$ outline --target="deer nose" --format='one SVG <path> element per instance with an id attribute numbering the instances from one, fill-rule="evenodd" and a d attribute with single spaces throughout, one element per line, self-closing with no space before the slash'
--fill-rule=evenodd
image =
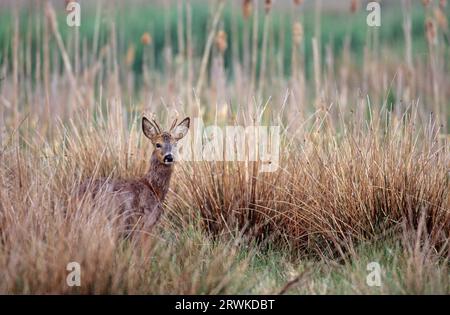
<path id="1" fill-rule="evenodd" d="M 173 156 L 172 154 L 168 154 L 164 156 L 164 162 L 167 163 L 172 163 L 173 161 Z"/>

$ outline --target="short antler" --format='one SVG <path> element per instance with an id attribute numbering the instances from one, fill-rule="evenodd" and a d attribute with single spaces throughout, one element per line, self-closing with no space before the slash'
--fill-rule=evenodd
<path id="1" fill-rule="evenodd" d="M 175 119 L 172 123 L 171 127 L 170 127 L 169 131 L 172 131 L 176 125 L 177 123 L 177 118 L 175 118 Z"/>
<path id="2" fill-rule="evenodd" d="M 159 133 L 161 133 L 161 129 L 158 123 L 153 119 L 152 118 L 151 122 L 154 126 L 158 132 Z"/>

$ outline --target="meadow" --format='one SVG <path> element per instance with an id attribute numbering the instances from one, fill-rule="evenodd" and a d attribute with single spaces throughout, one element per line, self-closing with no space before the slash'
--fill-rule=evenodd
<path id="1" fill-rule="evenodd" d="M 448 128 L 450 121 L 450 57 L 447 1 L 381 1 L 381 27 L 367 26 L 366 1 L 286 1 L 174 1 L 80 1 L 81 26 L 68 26 L 65 1 L 23 1 L 0 2 L 0 293 L 13 294 L 79 293 L 91 294 L 450 294 L 450 153 Z M 137 178 L 146 172 L 152 147 L 141 132 L 141 116 L 153 117 L 167 128 L 174 118 L 201 118 L 207 126 L 280 126 L 279 166 L 274 172 L 261 172 L 262 161 L 181 161 L 176 164 L 162 219 L 151 231 L 137 231 L 144 237 L 123 239 L 117 227 L 117 220 L 106 194 L 81 202 L 74 197 L 81 182 L 87 177 Z M 67 286 L 68 262 L 78 262 L 81 267 L 81 286 Z M 379 264 L 381 285 L 369 286 L 370 262 Z M 201 134 L 206 143 L 212 135 Z"/>

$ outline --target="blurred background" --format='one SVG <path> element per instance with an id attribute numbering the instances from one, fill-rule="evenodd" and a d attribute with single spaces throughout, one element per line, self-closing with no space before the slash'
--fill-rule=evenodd
<path id="1" fill-rule="evenodd" d="M 215 110 L 227 115 L 239 105 L 265 104 L 269 99 L 281 104 L 289 93 L 288 106 L 302 117 L 317 110 L 329 108 L 332 103 L 344 109 L 369 106 L 368 102 L 402 112 L 412 102 L 418 100 L 437 115 L 444 126 L 448 125 L 449 90 L 449 55 L 448 18 L 450 10 L 445 0 L 423 0 L 381 1 L 381 27 L 369 27 L 366 22 L 368 0 L 343 0 L 207 1 L 201 0 L 175 1 L 79 1 L 81 12 L 81 27 L 69 27 L 66 22 L 68 1 L 15 1 L 1 0 L 0 5 L 0 74 L 5 78 L 0 84 L 3 106 L 9 108 L 33 105 L 63 117 L 79 106 L 92 106 L 113 96 L 118 97 L 134 109 L 157 111 L 161 103 L 153 101 L 163 98 L 166 104 L 181 103 L 189 112 L 213 115 Z M 80 92 L 68 91 L 67 86 Z"/>

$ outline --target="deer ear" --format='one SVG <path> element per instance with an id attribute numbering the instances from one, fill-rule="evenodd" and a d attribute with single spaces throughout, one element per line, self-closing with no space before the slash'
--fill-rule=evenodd
<path id="1" fill-rule="evenodd" d="M 189 129 L 190 123 L 190 118 L 188 117 L 182 121 L 173 129 L 172 134 L 172 135 L 177 141 L 184 137 L 187 133 Z"/>
<path id="2" fill-rule="evenodd" d="M 142 122 L 142 129 L 145 136 L 151 140 L 155 137 L 158 133 L 156 126 L 149 121 L 146 117 L 143 117 Z"/>

